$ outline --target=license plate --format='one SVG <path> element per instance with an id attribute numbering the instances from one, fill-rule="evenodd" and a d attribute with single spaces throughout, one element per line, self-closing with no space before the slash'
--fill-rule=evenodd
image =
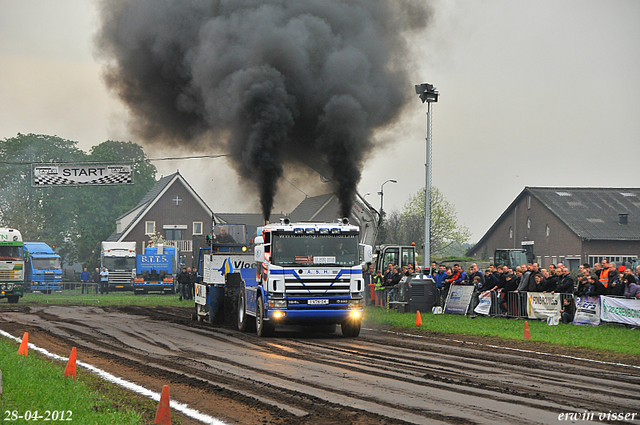
<path id="1" fill-rule="evenodd" d="M 311 299 L 313 300 L 308 300 L 308 304 L 313 305 L 325 305 L 329 304 L 329 300 L 327 299 Z"/>

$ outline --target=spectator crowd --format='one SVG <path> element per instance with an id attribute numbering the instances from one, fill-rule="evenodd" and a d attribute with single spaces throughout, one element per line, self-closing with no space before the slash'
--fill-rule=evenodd
<path id="1" fill-rule="evenodd" d="M 634 271 L 622 265 L 618 267 L 614 262 L 604 260 L 600 263 L 595 263 L 592 269 L 588 263 L 580 265 L 578 270 L 573 273 L 561 263 L 549 265 L 548 269 L 540 268 L 538 263 L 523 264 L 512 269 L 506 266 L 499 266 L 490 265 L 483 273 L 474 262 L 467 272 L 457 263 L 451 267 L 433 262 L 428 273 L 435 281 L 439 294 L 437 303 L 442 306 L 452 285 L 474 285 L 474 307 L 478 301 L 478 295 L 484 292 L 492 292 L 492 299 L 496 300 L 502 314 L 506 316 L 509 308 L 510 294 L 514 294 L 519 303 L 527 292 L 556 293 L 563 294 L 561 312 L 563 322 L 567 323 L 573 320 L 574 310 L 573 297 L 597 296 L 606 295 L 634 298 L 640 298 L 640 265 Z M 372 265 L 364 272 L 365 283 L 375 290 L 368 294 L 369 304 L 375 304 L 386 307 L 386 302 L 396 300 L 402 283 L 409 277 L 421 271 L 410 265 L 402 267 L 389 263 L 384 271 L 380 270 L 374 271 Z"/>

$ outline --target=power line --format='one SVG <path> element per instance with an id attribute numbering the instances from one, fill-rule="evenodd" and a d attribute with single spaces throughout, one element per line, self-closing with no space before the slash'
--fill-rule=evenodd
<path id="1" fill-rule="evenodd" d="M 88 164 L 93 163 L 127 163 L 125 164 L 138 163 L 160 161 L 178 160 L 201 159 L 209 158 L 213 159 L 230 156 L 227 154 L 219 154 L 215 155 L 198 155 L 179 157 L 170 157 L 148 158 L 142 160 L 128 161 L 107 161 L 103 160 L 99 161 L 79 161 L 78 163 Z M 68 164 L 74 162 L 22 162 L 4 161 L 0 161 L 0 164 L 11 165 L 31 165 L 35 164 L 40 165 L 45 165 Z"/>

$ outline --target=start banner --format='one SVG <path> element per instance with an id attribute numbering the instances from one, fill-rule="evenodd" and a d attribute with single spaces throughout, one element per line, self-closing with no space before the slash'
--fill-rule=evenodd
<path id="1" fill-rule="evenodd" d="M 575 304 L 576 308 L 573 323 L 575 325 L 588 325 L 597 326 L 600 324 L 601 304 L 599 297 L 575 297 Z"/>
<path id="2" fill-rule="evenodd" d="M 640 300 L 634 299 L 617 298 L 606 296 L 600 296 L 601 306 L 600 317 L 602 321 L 621 323 L 629 325 L 640 326 Z"/>
<path id="3" fill-rule="evenodd" d="M 529 319 L 543 319 L 545 320 L 551 317 L 558 315 L 561 309 L 560 302 L 560 294 L 529 292 L 527 295 L 527 311 Z"/>
<path id="4" fill-rule="evenodd" d="M 108 185 L 133 184 L 133 164 L 115 164 L 89 163 L 79 164 L 70 163 L 66 164 L 33 164 L 32 173 L 32 187 L 68 186 L 93 185 Z"/>

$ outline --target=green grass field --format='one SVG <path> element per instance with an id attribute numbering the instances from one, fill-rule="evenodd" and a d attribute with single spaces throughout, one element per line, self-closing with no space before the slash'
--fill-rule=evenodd
<path id="1" fill-rule="evenodd" d="M 0 337 L 0 368 L 2 372 L 3 384 L 4 423 L 46 423 L 57 424 L 68 423 L 106 425 L 116 424 L 133 425 L 144 423 L 152 423 L 157 409 L 157 402 L 123 389 L 79 368 L 77 370 L 77 380 L 63 376 L 66 364 L 47 358 L 30 349 L 27 356 L 17 355 L 19 343 Z M 42 418 L 34 420 L 34 415 Z"/>

